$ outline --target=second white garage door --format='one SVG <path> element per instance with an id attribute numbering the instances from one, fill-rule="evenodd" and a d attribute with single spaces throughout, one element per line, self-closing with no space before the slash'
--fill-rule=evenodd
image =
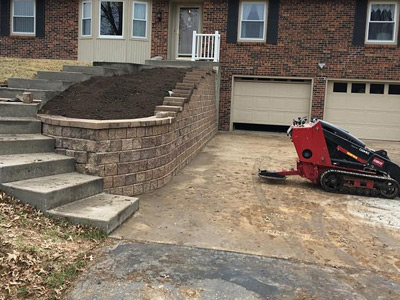
<path id="1" fill-rule="evenodd" d="M 400 84 L 383 83 L 353 82 L 330 81 L 328 84 L 328 90 L 325 108 L 324 119 L 341 127 L 357 137 L 367 139 L 389 140 L 396 141 L 400 141 Z"/>
<path id="2" fill-rule="evenodd" d="M 239 79 L 235 80 L 233 92 L 233 100 L 232 123 L 258 124 L 273 125 L 280 125 L 289 126 L 295 118 L 309 116 L 311 92 L 311 81 L 282 81 L 247 79 Z"/>

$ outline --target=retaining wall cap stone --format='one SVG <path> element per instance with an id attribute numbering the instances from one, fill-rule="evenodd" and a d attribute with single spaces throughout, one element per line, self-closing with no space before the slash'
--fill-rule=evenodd
<path id="1" fill-rule="evenodd" d="M 173 123 L 176 119 L 172 117 L 157 118 L 154 116 L 145 118 L 131 119 L 107 120 L 93 120 L 87 119 L 69 118 L 60 116 L 39 114 L 38 116 L 43 123 L 56 126 L 61 126 L 82 128 L 91 129 L 108 129 L 136 127 L 159 126 Z"/>

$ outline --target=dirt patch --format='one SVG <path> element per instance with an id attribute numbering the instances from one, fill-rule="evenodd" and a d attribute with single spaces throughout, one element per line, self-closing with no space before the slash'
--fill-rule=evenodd
<path id="1" fill-rule="evenodd" d="M 165 68 L 156 68 L 154 69 L 145 69 L 128 75 L 109 77 L 93 77 L 88 81 L 76 84 L 71 87 L 47 103 L 40 112 L 43 113 L 75 118 L 104 120 L 117 119 L 129 119 L 153 116 L 156 105 L 162 105 L 164 96 L 168 96 L 168 91 L 172 90 L 178 82 L 182 82 L 184 76 L 189 69 Z"/>
<path id="2" fill-rule="evenodd" d="M 12 77 L 30 78 L 34 78 L 38 70 L 39 71 L 57 71 L 62 70 L 63 65 L 90 65 L 90 63 L 78 61 L 65 60 L 43 59 L 32 59 L 10 58 L 0 57 L 0 83 L 4 82 L 8 79 Z"/>
<path id="3" fill-rule="evenodd" d="M 61 299 L 63 293 L 96 256 L 96 249 L 102 242 L 106 236 L 98 230 L 85 226 L 75 225 L 62 221 L 53 220 L 44 216 L 42 212 L 22 203 L 0 191 L 0 300 L 10 299 Z"/>

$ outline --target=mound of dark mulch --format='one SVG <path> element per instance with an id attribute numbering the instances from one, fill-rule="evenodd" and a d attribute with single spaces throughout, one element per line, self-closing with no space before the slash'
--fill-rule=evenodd
<path id="1" fill-rule="evenodd" d="M 75 84 L 45 104 L 40 113 L 76 118 L 105 120 L 112 119 L 124 119 L 139 118 L 153 116 L 156 105 L 162 105 L 164 96 L 168 96 L 168 91 L 174 89 L 177 82 L 182 82 L 184 76 L 188 69 L 168 68 L 157 68 L 155 69 L 145 69 L 128 75 L 109 77 L 94 77 L 85 82 Z"/>

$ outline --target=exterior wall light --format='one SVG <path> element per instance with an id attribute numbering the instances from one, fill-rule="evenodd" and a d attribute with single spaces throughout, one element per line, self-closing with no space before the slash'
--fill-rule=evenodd
<path id="1" fill-rule="evenodd" d="M 157 18 L 160 23 L 162 20 L 162 11 L 158 11 L 157 14 Z"/>

